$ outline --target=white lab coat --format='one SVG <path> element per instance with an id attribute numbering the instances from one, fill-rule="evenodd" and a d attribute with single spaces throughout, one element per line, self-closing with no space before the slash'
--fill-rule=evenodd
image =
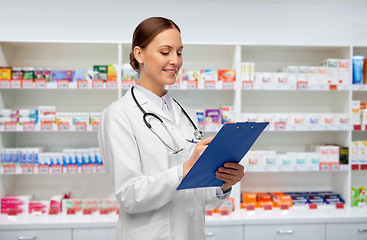
<path id="1" fill-rule="evenodd" d="M 160 116 L 177 142 L 184 150 L 177 154 L 173 154 L 147 127 L 143 121 L 143 115 L 133 100 L 130 88 L 125 95 L 105 109 L 101 117 L 98 135 L 98 140 L 102 159 L 112 181 L 117 199 L 120 205 L 120 212 L 117 226 L 116 239 L 131 240 L 148 239 L 161 240 L 184 240 L 205 239 L 204 229 L 205 209 L 215 209 L 222 205 L 229 193 L 218 199 L 215 188 L 206 188 L 176 191 L 179 181 L 177 165 L 181 164 L 188 160 L 194 148 L 194 144 L 186 142 L 187 137 L 193 138 L 194 129 L 177 104 L 171 99 L 174 114 L 175 122 L 171 121 L 165 113 L 136 89 L 134 91 L 136 98 L 146 112 L 153 112 Z M 197 123 L 196 114 L 191 109 L 185 108 L 190 117 Z M 172 143 L 166 134 L 157 129 L 168 143 Z"/>

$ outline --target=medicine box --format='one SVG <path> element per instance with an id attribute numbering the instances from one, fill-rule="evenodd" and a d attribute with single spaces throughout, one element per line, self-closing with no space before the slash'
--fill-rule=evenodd
<path id="1" fill-rule="evenodd" d="M 341 59 L 339 60 L 338 77 L 338 84 L 349 84 L 349 71 L 350 63 L 348 59 Z"/>
<path id="2" fill-rule="evenodd" d="M 235 122 L 235 113 L 234 106 L 224 106 L 220 108 L 222 114 L 221 118 L 222 116 L 222 123 L 225 124 L 223 123 Z"/>
<path id="3" fill-rule="evenodd" d="M 52 73 L 52 82 L 57 82 L 59 80 L 68 80 L 70 82 L 74 81 L 73 80 L 73 72 L 75 71 L 69 70 L 53 70 Z"/>
<path id="4" fill-rule="evenodd" d="M 49 114 L 55 115 L 56 113 L 56 107 L 54 106 L 39 106 L 38 111 L 39 109 L 39 113 L 40 117 L 42 115 L 51 115 Z"/>
<path id="5" fill-rule="evenodd" d="M 298 77 L 298 81 L 307 82 L 308 82 L 308 74 L 309 68 L 306 66 L 300 66 L 299 68 Z"/>
<path id="6" fill-rule="evenodd" d="M 89 113 L 73 113 L 73 124 L 77 123 L 84 122 L 87 124 L 91 123 L 90 122 L 90 117 Z"/>
<path id="7" fill-rule="evenodd" d="M 218 70 L 218 81 L 230 82 L 234 82 L 236 79 L 236 77 L 235 70 Z"/>
<path id="8" fill-rule="evenodd" d="M 269 125 L 272 125 L 273 123 L 273 114 L 264 113 L 260 113 L 258 114 L 257 115 L 257 122 L 269 122 Z"/>
<path id="9" fill-rule="evenodd" d="M 281 72 L 276 72 L 278 73 L 273 73 L 272 76 L 272 82 L 276 84 L 283 84 L 287 83 L 287 73 Z"/>
<path id="10" fill-rule="evenodd" d="M 305 120 L 304 118 L 305 122 L 304 120 L 305 125 L 318 125 L 320 121 L 320 114 L 316 114 L 315 112 L 315 114 L 309 113 L 310 114 L 305 114 Z"/>
<path id="11" fill-rule="evenodd" d="M 255 84 L 271 84 L 276 83 L 273 80 L 273 76 L 272 76 L 273 74 L 272 73 L 268 73 L 258 72 L 257 74 L 256 72 L 255 79 Z"/>
<path id="12" fill-rule="evenodd" d="M 318 67 L 318 84 L 328 84 L 327 75 L 327 68 L 325 67 Z"/>
<path id="13" fill-rule="evenodd" d="M 241 80 L 244 81 L 249 81 L 250 79 L 250 63 L 246 62 L 242 62 L 244 63 L 241 63 Z"/>
<path id="14" fill-rule="evenodd" d="M 287 80 L 289 84 L 297 84 L 298 78 L 298 74 L 299 68 L 296 66 L 288 66 L 287 69 Z"/>
<path id="15" fill-rule="evenodd" d="M 253 113 L 241 113 L 241 121 L 244 122 L 257 122 L 257 114 Z"/>
<path id="16" fill-rule="evenodd" d="M 338 82 L 338 72 L 339 60 L 337 59 L 327 59 L 322 62 L 322 66 L 328 67 L 327 68 L 327 82 L 330 84 L 337 84 Z"/>
<path id="17" fill-rule="evenodd" d="M 325 113 L 321 114 L 320 115 L 320 124 L 323 125 L 334 125 L 335 123 L 335 114 L 328 113 L 324 114 Z"/>
<path id="18" fill-rule="evenodd" d="M 213 81 L 217 82 L 218 80 L 218 71 L 215 69 L 202 69 L 200 72 L 200 82 L 202 82 L 202 83 L 206 81 Z"/>
<path id="19" fill-rule="evenodd" d="M 56 113 L 56 124 L 63 123 L 69 123 L 71 126 L 73 123 L 73 114 L 71 113 L 65 113 L 60 112 Z"/>
<path id="20" fill-rule="evenodd" d="M 106 81 L 107 79 L 108 70 L 108 66 L 106 65 L 94 65 L 93 68 L 93 70 L 95 74 L 93 77 L 93 79 L 101 80 Z"/>
<path id="21" fill-rule="evenodd" d="M 12 69 L 9 67 L 0 67 L 0 80 L 10 80 L 12 76 Z"/>
<path id="22" fill-rule="evenodd" d="M 8 196 L 1 198 L 1 214 L 8 214 L 9 210 L 16 210 L 17 212 L 17 214 L 28 214 L 29 210 L 29 202 L 33 200 L 33 196 L 29 195 L 16 195 L 14 196 Z"/>
<path id="23" fill-rule="evenodd" d="M 92 125 L 96 123 L 99 123 L 100 122 L 100 118 L 102 113 L 90 113 L 90 124 Z"/>
<path id="24" fill-rule="evenodd" d="M 358 161 L 361 165 L 362 162 L 363 164 L 367 163 L 367 142 L 359 141 L 358 142 Z"/>
<path id="25" fill-rule="evenodd" d="M 255 78 L 255 63 L 249 63 L 250 75 L 250 81 L 254 82 Z"/>
<path id="26" fill-rule="evenodd" d="M 353 165 L 354 164 L 358 163 L 358 143 L 357 141 L 353 141 L 350 146 L 350 161 Z"/>
<path id="27" fill-rule="evenodd" d="M 308 67 L 308 84 L 319 84 L 318 79 L 318 67 Z"/>
<path id="28" fill-rule="evenodd" d="M 200 76 L 200 71 L 196 70 L 188 70 L 184 69 L 183 72 L 183 81 L 197 81 L 198 83 Z"/>
<path id="29" fill-rule="evenodd" d="M 360 113 L 361 119 L 361 124 L 367 125 L 367 109 L 362 109 L 364 110 L 360 110 L 360 112 L 361 114 Z"/>
<path id="30" fill-rule="evenodd" d="M 351 117 L 351 124 L 356 125 L 357 125 L 361 124 L 360 113 L 360 106 L 361 102 L 359 101 L 352 101 L 351 106 L 352 104 L 351 109 L 352 110 Z"/>
<path id="31" fill-rule="evenodd" d="M 47 115 L 40 115 L 39 118 L 39 122 L 42 123 L 56 123 L 56 115 L 54 114 L 51 114 Z"/>

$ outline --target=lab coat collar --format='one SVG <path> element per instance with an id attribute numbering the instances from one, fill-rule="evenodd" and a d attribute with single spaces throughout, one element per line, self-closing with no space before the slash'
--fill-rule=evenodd
<path id="1" fill-rule="evenodd" d="M 154 102 L 150 101 L 149 100 L 145 95 L 136 89 L 135 88 L 134 92 L 136 99 L 146 112 L 152 112 L 160 116 L 161 117 L 173 122 L 166 113 L 162 112 L 164 111 L 158 107 Z M 181 112 L 181 108 L 176 104 L 170 96 L 171 104 L 171 105 L 173 109 L 175 122 L 178 126 L 180 122 Z M 138 107 L 133 98 L 131 92 L 131 88 L 127 91 L 126 95 L 130 98 L 132 105 Z"/>

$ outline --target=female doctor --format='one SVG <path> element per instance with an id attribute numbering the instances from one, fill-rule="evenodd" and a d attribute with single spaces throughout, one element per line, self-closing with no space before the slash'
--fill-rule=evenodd
<path id="1" fill-rule="evenodd" d="M 236 163 L 227 163 L 216 172 L 216 177 L 224 181 L 223 187 L 213 188 L 204 188 L 185 190 L 175 190 L 213 138 L 203 139 L 196 144 L 187 142 L 187 138 L 202 139 L 201 133 L 197 129 L 197 118 L 195 112 L 181 105 L 173 99 L 165 89 L 165 85 L 175 84 L 176 76 L 182 65 L 182 53 L 183 49 L 179 27 L 171 20 L 159 17 L 153 17 L 145 20 L 138 25 L 133 34 L 132 49 L 130 56 L 130 64 L 140 75 L 139 83 L 128 90 L 124 96 L 106 108 L 101 116 L 98 140 L 101 154 L 103 161 L 112 181 L 117 199 L 120 205 L 120 212 L 117 226 L 116 239 L 136 240 L 141 239 L 167 240 L 174 239 L 184 240 L 205 239 L 204 228 L 205 209 L 215 209 L 221 206 L 231 191 L 231 186 L 240 181 L 244 174 L 242 166 Z"/>

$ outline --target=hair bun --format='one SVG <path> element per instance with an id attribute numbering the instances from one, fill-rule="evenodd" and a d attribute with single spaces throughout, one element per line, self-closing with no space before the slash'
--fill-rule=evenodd
<path id="1" fill-rule="evenodd" d="M 129 56 L 130 58 L 130 64 L 133 69 L 139 73 L 139 63 L 135 58 L 132 52 L 131 52 Z"/>

